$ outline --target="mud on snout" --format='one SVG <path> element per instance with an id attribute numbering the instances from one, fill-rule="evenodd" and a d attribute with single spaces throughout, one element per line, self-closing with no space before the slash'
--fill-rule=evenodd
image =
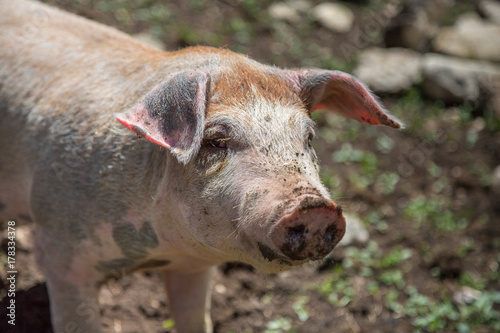
<path id="1" fill-rule="evenodd" d="M 324 258 L 339 242 L 345 234 L 345 220 L 342 214 L 342 209 L 332 201 L 315 195 L 303 195 L 288 205 L 272 228 L 269 235 L 270 244 L 258 243 L 259 249 L 263 257 L 270 261 L 279 261 L 280 263 L 294 266 L 309 260 L 318 260 Z"/>

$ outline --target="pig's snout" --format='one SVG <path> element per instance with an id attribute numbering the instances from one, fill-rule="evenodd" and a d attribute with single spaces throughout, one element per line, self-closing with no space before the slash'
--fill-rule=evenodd
<path id="1" fill-rule="evenodd" d="M 274 228 L 271 234 L 271 238 L 275 246 L 287 257 L 293 260 L 317 260 L 321 259 L 331 252 L 345 234 L 345 220 L 342 214 L 341 208 L 331 201 L 318 197 L 308 196 L 300 201 L 298 205 L 289 213 L 282 217 Z"/>

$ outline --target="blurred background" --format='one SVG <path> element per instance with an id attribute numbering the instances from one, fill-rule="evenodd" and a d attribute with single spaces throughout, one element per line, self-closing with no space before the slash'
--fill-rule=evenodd
<path id="1" fill-rule="evenodd" d="M 282 67 L 317 67 L 342 70 L 356 75 L 376 93 L 387 108 L 407 125 L 404 130 L 368 126 L 323 111 L 312 115 L 319 125 L 315 146 L 321 161 L 322 179 L 347 214 L 348 232 L 343 242 L 325 261 L 276 275 L 261 275 L 245 264 L 225 263 L 217 272 L 214 287 L 212 316 L 216 332 L 500 332 L 500 1 L 437 0 L 433 1 L 381 0 L 338 1 L 294 0 L 285 1 L 231 0 L 208 1 L 198 0 L 43 0 L 48 3 L 85 17 L 116 27 L 157 48 L 172 50 L 195 45 L 222 47 L 246 54 L 262 62 Z M 160 277 L 158 273 L 139 273 L 108 283 L 100 295 L 104 323 L 111 332 L 175 332 L 175 323 L 171 320 Z M 19 269 L 18 316 L 20 332 L 50 332 L 49 307 L 43 280 L 32 259 L 27 224 L 17 233 L 21 251 L 17 259 L 26 269 Z"/>

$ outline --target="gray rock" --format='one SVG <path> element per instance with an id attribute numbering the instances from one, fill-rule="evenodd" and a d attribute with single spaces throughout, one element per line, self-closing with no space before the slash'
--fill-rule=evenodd
<path id="1" fill-rule="evenodd" d="M 491 0 L 483 0 L 479 2 L 478 6 L 481 13 L 491 21 L 497 24 L 500 24 L 500 2 Z"/>
<path id="2" fill-rule="evenodd" d="M 479 99 L 482 94 L 491 94 L 489 83 L 497 82 L 500 78 L 500 66 L 495 65 L 484 61 L 468 60 L 437 54 L 429 53 L 424 56 L 422 66 L 424 78 L 422 85 L 422 89 L 429 97 L 441 100 L 450 103 L 461 103 L 465 101 L 475 101 Z"/>
<path id="3" fill-rule="evenodd" d="M 365 50 L 360 54 L 357 67 L 354 71 L 354 75 L 367 84 L 370 88 L 376 92 L 385 92 L 396 93 L 409 88 L 413 85 L 420 82 L 421 78 L 421 55 L 414 51 L 408 49 L 398 48 L 380 49 L 382 48 L 371 48 Z"/>
<path id="4" fill-rule="evenodd" d="M 352 11 L 347 7 L 341 4 L 337 3 L 330 3 L 326 2 L 320 4 L 316 6 L 312 9 L 312 13 L 315 19 L 316 19 L 325 27 L 335 32 L 348 32 L 352 27 L 354 20 L 354 15 Z"/>
<path id="5" fill-rule="evenodd" d="M 463 304 L 470 304 L 474 302 L 480 297 L 481 297 L 481 291 L 472 288 L 467 286 L 463 286 L 453 294 L 453 299 L 456 303 Z"/>
<path id="6" fill-rule="evenodd" d="M 346 221 L 346 230 L 345 234 L 343 238 L 340 242 L 339 245 L 343 246 L 347 246 L 355 242 L 363 244 L 367 242 L 369 238 L 369 234 L 363 223 L 360 218 L 354 215 L 343 213 Z"/>
<path id="7" fill-rule="evenodd" d="M 433 42 L 433 49 L 438 52 L 465 58 L 471 58 L 483 60 L 500 61 L 500 25 L 484 21 L 475 13 L 469 13 L 463 15 L 458 19 L 453 27 L 448 27 L 442 28 Z"/>
<path id="8" fill-rule="evenodd" d="M 276 2 L 271 5 L 268 9 L 269 14 L 273 20 L 277 20 L 286 21 L 290 23 L 297 24 L 303 20 L 299 14 L 298 10 L 287 3 L 283 2 Z"/>
<path id="9" fill-rule="evenodd" d="M 305 13 L 310 10 L 312 5 L 311 4 L 309 0 L 291 0 L 287 2 L 290 7 L 300 12 L 304 12 Z"/>
<path id="10" fill-rule="evenodd" d="M 399 13 L 393 17 L 385 33 L 384 39 L 387 47 L 405 47 L 422 52 L 428 50 L 430 46 L 432 38 L 436 35 L 439 30 L 439 24 L 443 17 L 448 14 L 449 10 L 454 4 L 454 0 L 411 0 L 405 2 Z"/>

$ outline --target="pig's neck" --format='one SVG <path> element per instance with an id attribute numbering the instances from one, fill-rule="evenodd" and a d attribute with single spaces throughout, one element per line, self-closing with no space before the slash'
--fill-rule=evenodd
<path id="1" fill-rule="evenodd" d="M 127 172 L 126 181 L 122 190 L 128 195 L 124 200 L 129 203 L 123 217 L 124 223 L 132 223 L 138 231 L 147 220 L 152 226 L 158 239 L 158 246 L 150 249 L 148 259 L 167 260 L 172 263 L 168 267 L 188 271 L 190 267 L 207 268 L 225 261 L 217 251 L 212 251 L 200 242 L 186 227 L 189 223 L 185 213 L 186 207 L 181 192 L 189 184 L 183 184 L 183 168 L 169 152 L 166 148 L 162 148 L 143 139 L 135 141 L 135 147 L 130 147 L 124 152 L 127 165 Z"/>

